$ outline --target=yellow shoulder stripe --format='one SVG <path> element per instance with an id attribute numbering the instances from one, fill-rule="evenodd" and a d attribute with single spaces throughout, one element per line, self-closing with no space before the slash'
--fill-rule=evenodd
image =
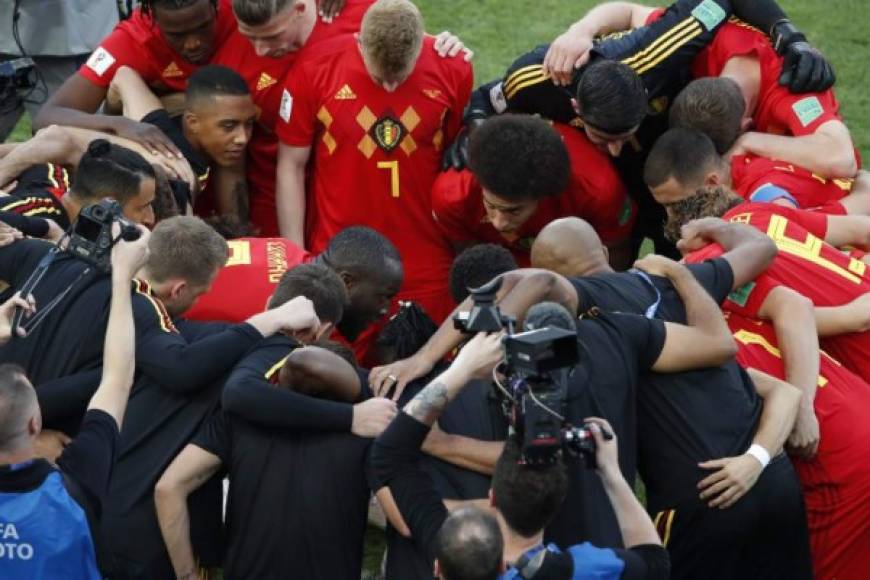
<path id="1" fill-rule="evenodd" d="M 671 48 L 674 48 L 667 54 L 670 54 L 690 39 L 685 38 L 694 32 L 701 33 L 702 29 L 697 20 L 693 17 L 689 16 L 658 39 L 645 49 L 621 61 L 636 70 L 653 60 L 657 60 L 657 57 Z M 690 36 L 693 38 L 698 34 Z"/>

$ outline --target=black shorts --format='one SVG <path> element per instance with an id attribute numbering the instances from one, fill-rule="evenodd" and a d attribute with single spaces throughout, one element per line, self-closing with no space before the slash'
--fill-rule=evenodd
<path id="1" fill-rule="evenodd" d="M 672 509 L 662 511 L 655 515 L 654 521 L 671 558 L 671 580 L 706 579 L 757 579 L 773 580 L 812 579 L 812 572 L 807 525 L 801 489 L 791 463 L 785 455 L 780 455 L 769 464 L 753 488 L 733 506 L 724 510 L 710 508 L 698 499 L 689 500 Z"/>

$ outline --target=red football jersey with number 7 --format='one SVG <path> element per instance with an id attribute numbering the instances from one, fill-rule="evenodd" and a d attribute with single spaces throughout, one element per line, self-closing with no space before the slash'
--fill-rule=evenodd
<path id="1" fill-rule="evenodd" d="M 277 133 L 282 143 L 294 147 L 313 147 L 308 179 L 306 238 L 309 251 L 320 253 L 334 234 L 349 226 L 366 225 L 388 237 L 400 251 L 405 269 L 405 282 L 399 298 L 419 301 L 433 318 L 440 321 L 451 311 L 447 282 L 452 256 L 450 246 L 433 219 L 430 191 L 439 170 L 443 149 L 456 135 L 472 86 L 472 67 L 461 57 L 441 59 L 433 49 L 434 39 L 427 36 L 412 75 L 391 93 L 375 83 L 365 67 L 356 37 L 350 35 L 323 43 L 301 58 L 290 76 L 280 105 Z"/>
<path id="2" fill-rule="evenodd" d="M 723 304 L 724 309 L 755 319 L 768 294 L 779 286 L 786 286 L 808 297 L 815 306 L 841 306 L 870 291 L 870 282 L 866 264 L 824 242 L 827 229 L 828 216 L 822 213 L 794 209 L 766 203 L 751 203 L 738 205 L 724 215 L 724 219 L 748 224 L 767 234 L 777 244 L 778 254 L 767 270 L 754 281 L 733 292 Z M 820 342 L 823 348 L 852 371 L 862 377 L 870 377 L 870 333 L 854 333 L 825 338 Z M 687 263 L 695 263 L 723 254 L 719 245 L 711 245 L 686 257 Z"/>

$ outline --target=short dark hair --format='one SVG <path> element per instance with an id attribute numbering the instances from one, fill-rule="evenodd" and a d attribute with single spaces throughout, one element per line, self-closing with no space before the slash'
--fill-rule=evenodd
<path id="1" fill-rule="evenodd" d="M 0 450 L 6 452 L 15 450 L 25 433 L 27 415 L 30 407 L 36 403 L 36 395 L 34 389 L 27 380 L 25 370 L 16 364 L 0 364 Z"/>
<path id="2" fill-rule="evenodd" d="M 250 90 L 244 79 L 235 71 L 227 67 L 219 65 L 208 65 L 198 69 L 190 76 L 185 94 L 186 102 L 188 107 L 197 101 L 222 96 L 245 96 L 250 95 Z"/>
<path id="3" fill-rule="evenodd" d="M 489 119 L 472 133 L 469 144 L 469 168 L 483 187 L 498 196 L 513 201 L 520 201 L 558 195 L 567 187 L 570 175 L 570 161 L 567 149 L 558 132 L 547 122 L 539 118 L 527 115 L 503 115 Z"/>
<path id="4" fill-rule="evenodd" d="M 566 471 L 561 459 L 550 465 L 533 467 L 520 463 L 521 456 L 520 447 L 516 436 L 509 436 L 503 450 L 496 464 L 492 480 L 492 487 L 496 506 L 510 528 L 525 538 L 532 537 L 543 529 L 557 512 L 567 494 L 568 480 Z"/>
<path id="5" fill-rule="evenodd" d="M 250 26 L 258 26 L 266 23 L 277 14 L 282 11 L 296 0 L 233 0 L 232 4 L 233 12 L 238 20 Z"/>
<path id="6" fill-rule="evenodd" d="M 370 276 L 374 273 L 381 274 L 393 268 L 401 268 L 401 258 L 399 252 L 390 240 L 380 233 L 371 228 L 362 226 L 355 226 L 344 229 L 331 238 L 322 256 L 328 265 L 339 271 L 345 271 L 359 275 Z"/>
<path id="7" fill-rule="evenodd" d="M 422 348 L 438 329 L 436 325 L 421 306 L 415 302 L 400 302 L 399 311 L 391 317 L 378 336 L 376 345 L 385 351 L 381 356 L 390 359 L 380 361 L 385 364 L 401 359 L 410 357 Z"/>
<path id="8" fill-rule="evenodd" d="M 296 297 L 304 296 L 313 302 L 315 312 L 320 320 L 325 322 L 338 323 L 341 319 L 348 299 L 346 288 L 340 277 L 331 269 L 325 266 L 317 264 L 301 264 L 285 272 L 281 278 L 269 303 L 269 308 L 276 308 Z"/>
<path id="9" fill-rule="evenodd" d="M 125 147 L 111 143 L 104 139 L 96 139 L 89 144 L 86 152 L 82 156 L 76 170 L 70 194 L 84 205 L 96 203 L 105 198 L 113 198 L 123 206 L 131 199 L 138 196 L 142 182 L 147 179 L 156 179 L 154 168 L 140 154 Z"/>
<path id="10" fill-rule="evenodd" d="M 159 165 L 152 166 L 155 171 L 155 196 L 152 205 L 156 222 L 180 215 L 182 210 L 179 209 L 179 198 L 185 199 L 189 199 L 189 185 L 185 182 L 177 180 L 171 179 L 165 170 Z"/>
<path id="11" fill-rule="evenodd" d="M 648 97 L 646 89 L 639 75 L 629 66 L 620 62 L 611 60 L 599 60 L 586 67 L 578 84 L 576 96 L 583 122 L 606 133 L 617 135 L 626 133 L 639 126 L 646 116 L 648 109 Z"/>
<path id="12" fill-rule="evenodd" d="M 732 79 L 724 77 L 711 77 L 694 80 L 680 92 L 671 107 L 669 115 L 670 126 L 694 129 L 705 134 L 711 139 L 719 153 L 723 154 L 731 148 L 741 134 L 742 122 L 745 111 L 745 103 L 743 95 L 737 83 Z"/>
<path id="13" fill-rule="evenodd" d="M 149 16 L 153 16 L 154 10 L 156 8 L 162 8 L 171 10 L 185 8 L 201 0 L 140 0 L 139 4 L 142 14 Z M 211 5 L 217 10 L 217 0 L 208 0 Z"/>
<path id="14" fill-rule="evenodd" d="M 221 267 L 225 265 L 229 251 L 227 243 L 214 229 L 199 218 L 190 216 L 175 216 L 159 222 L 155 227 L 149 240 L 150 253 L 146 263 L 146 268 L 150 276 L 157 282 L 163 282 L 172 278 L 183 278 L 191 284 L 201 286 L 207 284 Z"/>
<path id="15" fill-rule="evenodd" d="M 479 244 L 470 247 L 461 252 L 454 260 L 450 271 L 449 280 L 451 296 L 456 303 L 462 302 L 469 294 L 469 288 L 476 288 L 485 284 L 501 274 L 518 268 L 517 262 L 509 250 L 497 244 Z"/>
<path id="16" fill-rule="evenodd" d="M 471 506 L 459 509 L 451 513 L 443 523 L 436 537 L 435 555 L 439 563 L 442 575 L 447 580 L 494 580 L 498 578 L 503 560 L 504 542 L 497 520 L 493 515 L 479 508 Z"/>
<path id="17" fill-rule="evenodd" d="M 673 177 L 682 185 L 698 186 L 711 165 L 720 159 L 710 138 L 698 131 L 684 128 L 675 128 L 669 130 L 658 139 L 649 153 L 644 170 L 644 180 L 648 187 L 653 188 L 659 187 Z"/>

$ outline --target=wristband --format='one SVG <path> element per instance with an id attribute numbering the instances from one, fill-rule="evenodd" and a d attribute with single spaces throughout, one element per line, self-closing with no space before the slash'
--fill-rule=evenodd
<path id="1" fill-rule="evenodd" d="M 771 458 L 769 453 L 763 446 L 756 444 L 752 444 L 749 449 L 745 453 L 745 455 L 751 455 L 760 462 L 763 470 L 770 462 Z"/>

